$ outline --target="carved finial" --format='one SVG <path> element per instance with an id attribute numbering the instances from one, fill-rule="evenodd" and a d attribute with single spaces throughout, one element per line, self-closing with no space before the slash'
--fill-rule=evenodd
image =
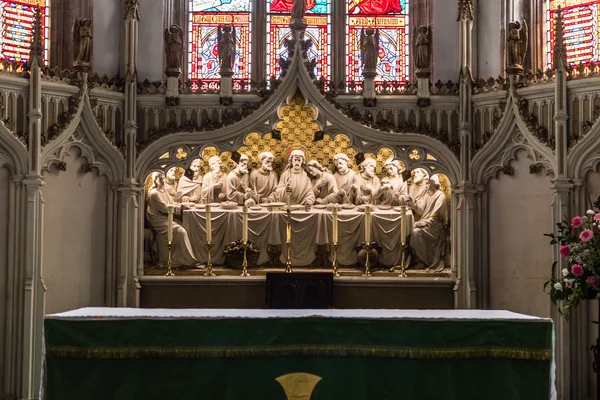
<path id="1" fill-rule="evenodd" d="M 74 18 L 72 29 L 73 53 L 73 66 L 77 71 L 86 72 L 90 69 L 90 64 L 92 40 L 92 23 L 90 19 L 84 18 Z"/>
<path id="2" fill-rule="evenodd" d="M 474 20 L 473 4 L 472 0 L 459 0 L 458 3 L 458 12 L 457 21 L 460 21 L 461 19 Z"/>
<path id="3" fill-rule="evenodd" d="M 43 62 L 43 57 L 42 20 L 42 15 L 41 10 L 39 6 L 35 7 L 34 15 L 33 32 L 30 47 L 30 57 L 29 64 L 30 66 L 34 64 L 34 62 L 41 66 Z"/>
<path id="4" fill-rule="evenodd" d="M 564 24 L 562 15 L 563 9 L 559 6 L 556 11 L 555 22 L 555 43 L 553 51 L 553 58 L 554 68 L 557 70 L 563 71 L 567 65 L 567 54 L 566 47 L 564 43 Z"/>
<path id="5" fill-rule="evenodd" d="M 140 18 L 139 13 L 140 9 L 139 4 L 139 0 L 125 0 L 124 3 L 124 19 L 134 19 L 138 21 L 139 21 Z"/>

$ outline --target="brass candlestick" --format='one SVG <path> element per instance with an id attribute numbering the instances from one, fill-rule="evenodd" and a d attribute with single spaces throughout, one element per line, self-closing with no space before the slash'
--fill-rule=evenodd
<path id="1" fill-rule="evenodd" d="M 292 233 L 291 224 L 291 209 L 289 206 L 286 211 L 287 215 L 286 220 L 286 266 L 285 273 L 293 273 L 291 258 L 291 231 Z"/>
<path id="2" fill-rule="evenodd" d="M 400 263 L 401 261 L 400 267 L 401 271 L 399 275 L 401 277 L 405 277 L 408 275 L 406 274 L 407 262 L 406 257 L 408 253 L 408 245 L 406 242 L 402 242 L 401 245 L 401 254 Z"/>
<path id="3" fill-rule="evenodd" d="M 167 271 L 165 275 L 166 276 L 175 276 L 174 272 L 172 270 L 172 241 L 168 241 L 167 245 L 168 253 Z"/>
<path id="4" fill-rule="evenodd" d="M 207 270 L 204 275 L 205 276 L 216 276 L 213 271 L 212 267 L 211 252 L 213 245 L 212 241 L 210 241 L 206 243 L 206 247 L 208 252 L 207 263 Z"/>
<path id="5" fill-rule="evenodd" d="M 339 246 L 339 243 L 335 243 L 330 246 L 331 247 L 332 255 L 332 272 L 334 276 L 340 276 L 338 270 L 337 250 Z"/>
<path id="6" fill-rule="evenodd" d="M 242 271 L 240 275 L 241 276 L 245 277 L 250 276 L 247 269 L 248 264 L 247 259 L 247 250 L 249 246 L 248 242 L 244 241 L 241 245 L 243 249 L 243 254 Z"/>
<path id="7" fill-rule="evenodd" d="M 373 243 L 375 242 L 365 242 L 366 253 L 365 264 L 365 269 L 363 274 L 361 275 L 367 277 L 372 275 L 370 271 L 370 259 L 369 252 L 372 248 Z"/>

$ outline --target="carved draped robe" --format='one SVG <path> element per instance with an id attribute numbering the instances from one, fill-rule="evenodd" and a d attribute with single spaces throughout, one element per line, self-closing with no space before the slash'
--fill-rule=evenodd
<path id="1" fill-rule="evenodd" d="M 259 201 L 267 201 L 269 197 L 274 192 L 277 187 L 278 183 L 278 178 L 276 172 L 272 171 L 266 173 L 259 169 L 251 171 L 249 180 L 250 184 L 250 188 L 253 189 L 259 198 Z"/>
<path id="2" fill-rule="evenodd" d="M 244 174 L 240 173 L 237 169 L 235 169 L 229 173 L 227 177 L 226 192 L 226 196 L 228 201 L 233 201 L 238 203 L 238 205 L 244 205 L 244 200 L 245 189 L 250 187 L 249 184 L 249 178 L 248 174 Z"/>
<path id="3" fill-rule="evenodd" d="M 415 221 L 421 218 L 423 214 L 424 210 L 424 205 L 423 198 L 427 195 L 428 189 L 428 185 L 426 184 L 418 185 L 420 184 L 412 184 L 408 190 L 408 196 L 413 200 L 412 207 L 411 207 Z"/>
<path id="4" fill-rule="evenodd" d="M 275 192 L 275 197 L 277 201 L 284 202 L 286 201 L 286 188 L 289 184 L 292 190 L 291 199 L 291 204 L 306 204 L 309 202 L 314 205 L 315 196 L 310 178 L 304 170 L 301 170 L 297 172 L 291 169 L 287 169 L 282 172 L 278 185 Z"/>
<path id="5" fill-rule="evenodd" d="M 358 174 L 356 181 L 358 184 L 358 188 L 356 194 L 355 204 L 359 205 L 364 204 L 375 204 L 380 194 L 381 185 L 380 181 L 378 177 L 374 175 L 373 177 L 369 178 L 362 174 Z M 369 187 L 370 191 L 363 191 L 363 186 Z"/>
<path id="6" fill-rule="evenodd" d="M 164 190 L 160 191 L 155 188 L 150 190 L 147 205 L 147 211 L 146 215 L 150 225 L 157 235 L 157 241 L 159 264 L 166 266 L 168 261 L 167 238 L 168 240 L 168 211 L 167 207 L 170 205 L 174 206 L 175 215 L 181 215 L 181 206 L 174 203 L 168 192 Z M 193 252 L 187 232 L 177 221 L 173 221 L 172 262 L 172 267 L 183 266 L 195 266 L 198 262 Z"/>
<path id="7" fill-rule="evenodd" d="M 379 204 L 395 206 L 400 204 L 399 200 L 398 195 L 408 195 L 407 184 L 400 175 L 398 178 L 383 177 L 381 181 L 382 189 L 380 193 Z M 382 188 L 386 185 L 391 185 L 391 188 L 387 189 Z"/>
<path id="8" fill-rule="evenodd" d="M 177 188 L 177 192 L 181 192 L 182 196 L 181 201 L 186 202 L 199 202 L 202 197 L 202 181 L 191 180 L 185 176 L 182 176 L 179 181 Z"/>
<path id="9" fill-rule="evenodd" d="M 312 179 L 313 189 L 316 199 L 322 199 L 324 204 L 339 202 L 339 197 L 337 194 L 338 189 L 336 181 L 334 177 L 331 173 L 324 171 L 322 176 L 316 179 Z M 318 185 L 323 181 L 327 182 L 325 185 L 319 188 Z"/>
<path id="10" fill-rule="evenodd" d="M 423 214 L 419 220 L 427 224 L 426 227 L 414 228 L 412 233 L 411 244 L 417 259 L 424 262 L 427 266 L 435 268 L 440 260 L 444 243 L 444 225 L 447 218 L 446 198 L 443 192 L 439 189 L 432 194 L 428 193 L 419 201 L 422 203 Z"/>
<path id="11" fill-rule="evenodd" d="M 334 175 L 336 182 L 338 190 L 345 190 L 346 194 L 343 199 L 340 200 L 341 203 L 345 203 L 354 204 L 354 197 L 353 184 L 355 184 L 357 180 L 357 174 L 353 170 L 349 170 L 344 174 L 337 172 Z"/>
<path id="12" fill-rule="evenodd" d="M 227 181 L 227 175 L 221 171 L 217 177 L 212 171 L 205 175 L 203 179 L 202 192 L 202 197 L 204 202 L 208 204 L 216 202 L 220 202 L 219 195 L 221 193 L 225 193 Z M 211 186 L 216 183 L 222 183 L 221 189 L 216 189 Z"/>

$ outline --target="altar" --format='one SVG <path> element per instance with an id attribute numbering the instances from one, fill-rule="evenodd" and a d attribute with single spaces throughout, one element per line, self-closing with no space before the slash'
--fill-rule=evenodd
<path id="1" fill-rule="evenodd" d="M 291 213 L 291 227 L 292 265 L 297 266 L 308 266 L 315 260 L 317 246 L 332 244 L 332 212 L 323 208 L 306 209 L 300 206 Z M 256 245 L 260 250 L 257 265 L 265 264 L 269 259 L 268 248 L 275 246 L 280 246 L 286 243 L 286 213 L 282 210 L 258 206 L 248 211 L 248 240 Z M 379 256 L 379 263 L 391 266 L 399 264 L 401 252 L 401 212 L 390 207 L 382 208 L 372 207 L 369 241 L 374 241 L 381 249 Z M 337 257 L 340 265 L 355 265 L 357 261 L 357 245 L 365 241 L 366 214 L 355 208 L 340 210 L 337 217 L 339 226 Z M 211 254 L 212 262 L 216 264 L 225 264 L 225 257 L 223 251 L 228 244 L 242 238 L 242 206 L 231 209 L 215 208 L 211 212 L 212 241 L 214 250 Z M 200 262 L 206 262 L 208 258 L 206 246 L 206 211 L 197 209 L 183 211 L 183 226 L 188 233 L 193 250 Z M 405 235 L 409 236 L 412 223 L 412 214 L 410 210 L 406 214 Z M 281 252 L 280 261 L 285 264 L 285 252 Z"/>
<path id="2" fill-rule="evenodd" d="M 553 326 L 551 320 L 502 311 L 465 310 L 254 310 L 86 308 L 45 317 L 45 395 L 48 400 L 71 398 L 84 399 L 236 399 L 387 399 L 391 398 L 414 399 L 548 399 L 554 394 L 553 369 Z"/>

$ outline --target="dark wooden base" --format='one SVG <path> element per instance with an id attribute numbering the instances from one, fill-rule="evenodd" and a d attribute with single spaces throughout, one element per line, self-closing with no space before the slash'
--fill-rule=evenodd
<path id="1" fill-rule="evenodd" d="M 250 309 L 265 308 L 265 276 L 255 275 L 249 277 L 221 276 L 210 277 L 198 276 L 179 276 L 174 277 L 154 276 L 140 277 L 140 307 L 147 308 L 246 308 Z M 356 276 L 334 277 L 333 290 L 333 308 L 348 309 L 454 309 L 454 283 L 452 278 L 406 277 L 408 278 L 375 276 L 367 278 Z"/>

